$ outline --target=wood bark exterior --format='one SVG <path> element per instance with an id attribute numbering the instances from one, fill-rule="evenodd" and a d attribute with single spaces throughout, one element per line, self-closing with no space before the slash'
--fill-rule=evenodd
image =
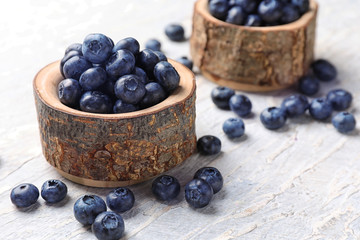
<path id="1" fill-rule="evenodd" d="M 314 50 L 317 7 L 317 3 L 311 0 L 311 9 L 298 20 L 292 23 L 284 25 L 269 27 L 246 27 L 227 23 L 217 19 L 209 14 L 207 4 L 208 0 L 198 0 L 195 4 L 193 18 L 193 30 L 190 42 L 190 50 L 195 65 L 202 71 L 203 75 L 219 84 L 246 91 L 267 91 L 285 88 L 296 83 L 299 78 L 307 73 L 309 67 L 313 59 L 313 54 Z"/>
<path id="2" fill-rule="evenodd" d="M 62 79 L 58 69 L 60 63 L 56 62 L 42 69 L 34 80 L 34 92 L 39 124 L 43 153 L 48 162 L 56 168 L 63 175 L 73 181 L 87 185 L 101 187 L 112 187 L 132 184 L 146 180 L 172 168 L 180 163 L 190 156 L 196 147 L 195 124 L 195 83 L 193 74 L 178 64 L 172 63 L 176 68 L 181 76 L 180 85 L 176 92 L 157 106 L 132 113 L 122 114 L 94 114 L 82 112 L 64 106 L 56 98 L 56 85 Z"/>

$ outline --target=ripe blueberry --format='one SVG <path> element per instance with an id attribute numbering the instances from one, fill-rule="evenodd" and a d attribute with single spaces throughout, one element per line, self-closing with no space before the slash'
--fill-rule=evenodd
<path id="1" fill-rule="evenodd" d="M 345 90 L 341 89 L 331 90 L 327 95 L 327 102 L 328 100 L 331 104 L 334 110 L 341 111 L 346 109 L 350 107 L 352 100 L 352 94 L 349 92 Z"/>
<path id="2" fill-rule="evenodd" d="M 345 112 L 341 112 L 337 114 L 332 118 L 332 123 L 337 130 L 341 133 L 348 133 L 354 130 L 356 125 L 356 121 L 354 117 L 351 113 Z"/>
<path id="3" fill-rule="evenodd" d="M 259 4 L 258 9 L 258 13 L 259 15 L 265 22 L 270 23 L 275 23 L 279 21 L 281 19 L 282 15 L 282 3 L 278 0 L 264 0 Z"/>
<path id="4" fill-rule="evenodd" d="M 234 95 L 235 95 L 235 91 L 232 89 L 227 87 L 219 86 L 212 90 L 211 95 L 212 100 L 217 107 L 223 109 L 230 109 L 229 102 L 230 98 Z"/>
<path id="5" fill-rule="evenodd" d="M 153 73 L 155 65 L 160 61 L 157 55 L 150 49 L 143 49 L 145 50 L 141 51 L 137 57 L 136 61 L 136 65 L 144 70 L 147 74 L 149 78 L 152 78 L 154 73 Z"/>
<path id="6" fill-rule="evenodd" d="M 92 231 L 95 235 L 98 240 L 117 240 L 121 238 L 124 232 L 125 228 L 124 222 L 122 217 L 118 214 L 114 212 L 110 211 L 106 211 L 108 212 L 103 212 L 98 215 L 95 220 L 92 226 Z"/>
<path id="7" fill-rule="evenodd" d="M 169 201 L 177 197 L 180 191 L 180 185 L 178 181 L 175 177 L 167 175 L 163 175 L 158 177 L 152 182 L 152 192 L 156 198 L 162 201 Z"/>
<path id="8" fill-rule="evenodd" d="M 208 205 L 210 202 L 213 196 L 213 190 L 211 186 L 205 180 L 201 179 L 194 179 L 185 185 L 185 198 L 189 205 L 195 208 L 202 208 Z"/>
<path id="9" fill-rule="evenodd" d="M 244 25 L 247 26 L 261 26 L 262 24 L 262 20 L 259 15 L 255 14 L 249 14 L 245 20 Z"/>
<path id="10" fill-rule="evenodd" d="M 74 215 L 77 220 L 84 225 L 89 225 L 93 224 L 96 217 L 99 214 L 106 211 L 106 205 L 103 199 L 98 196 L 94 195 L 84 195 L 77 200 L 74 205 Z"/>
<path id="11" fill-rule="evenodd" d="M 247 96 L 243 95 L 235 94 L 237 95 L 234 95 L 230 98 L 229 103 L 230 109 L 239 116 L 242 117 L 248 116 L 251 112 L 252 106 L 252 104 L 250 100 Z"/>
<path id="12" fill-rule="evenodd" d="M 308 76 L 304 76 L 299 79 L 299 83 L 298 87 L 300 92 L 306 95 L 311 96 L 317 93 L 318 92 L 320 87 L 319 80 L 313 76 L 307 75 Z"/>
<path id="13" fill-rule="evenodd" d="M 286 114 L 283 109 L 275 107 L 271 107 L 266 109 L 261 113 L 260 118 L 260 119 L 263 125 L 268 129 L 273 130 L 278 129 L 284 126 L 286 121 Z"/>
<path id="14" fill-rule="evenodd" d="M 156 82 L 151 82 L 145 85 L 146 92 L 139 104 L 141 107 L 142 108 L 147 108 L 155 105 L 163 101 L 167 96 L 166 92 L 165 91 L 161 85 Z"/>
<path id="15" fill-rule="evenodd" d="M 113 44 L 111 40 L 106 36 L 102 34 L 98 33 L 93 33 L 95 34 L 90 34 L 86 36 L 82 45 L 82 51 L 84 58 L 93 63 L 101 63 L 107 60 L 111 54 L 113 46 Z"/>
<path id="16" fill-rule="evenodd" d="M 125 38 L 117 42 L 115 46 L 113 47 L 112 52 L 113 53 L 117 52 L 119 50 L 127 50 L 129 51 L 135 56 L 139 53 L 140 45 L 138 41 L 134 38 L 130 37 L 126 38 Z"/>
<path id="17" fill-rule="evenodd" d="M 10 196 L 11 200 L 13 204 L 20 208 L 27 207 L 31 206 L 31 205 L 35 204 L 39 196 L 39 191 L 37 187 L 32 184 L 28 183 L 24 183 L 19 185 L 12 189 Z"/>
<path id="18" fill-rule="evenodd" d="M 58 85 L 58 95 L 60 102 L 70 107 L 76 107 L 79 105 L 79 101 L 81 97 L 82 91 L 82 90 L 78 81 L 74 79 L 69 78 L 61 81 Z"/>
<path id="19" fill-rule="evenodd" d="M 281 106 L 285 112 L 287 116 L 288 117 L 293 118 L 291 117 L 296 117 L 304 114 L 307 109 L 308 109 L 309 105 L 309 103 L 307 97 L 303 95 L 292 95 L 292 96 L 285 98 Z"/>
<path id="20" fill-rule="evenodd" d="M 256 12 L 259 2 L 259 0 L 230 0 L 229 3 L 230 6 L 239 6 L 247 13 L 251 13 Z"/>
<path id="21" fill-rule="evenodd" d="M 291 2 L 294 6 L 298 7 L 298 8 L 302 14 L 308 11 L 309 9 L 309 4 L 310 6 L 309 0 L 291 0 Z"/>
<path id="22" fill-rule="evenodd" d="M 135 67 L 132 73 L 132 74 L 136 75 L 143 84 L 147 84 L 149 81 L 148 77 L 145 71 L 142 69 L 138 67 Z"/>
<path id="23" fill-rule="evenodd" d="M 223 178 L 220 172 L 217 168 L 213 167 L 202 167 L 204 168 L 200 168 L 196 173 L 195 172 L 194 179 L 201 179 L 205 181 L 212 187 L 213 191 L 214 195 L 215 194 L 220 191 L 223 186 Z"/>
<path id="24" fill-rule="evenodd" d="M 291 4 L 286 4 L 282 9 L 282 13 L 281 20 L 280 18 L 281 23 L 285 24 L 293 22 L 299 19 L 301 15 L 297 7 Z"/>
<path id="25" fill-rule="evenodd" d="M 79 80 L 80 77 L 83 72 L 92 67 L 93 67 L 91 63 L 92 62 L 87 61 L 83 56 L 77 55 L 72 57 L 65 62 L 63 66 L 63 71 L 65 78 L 72 78 L 76 80 Z"/>
<path id="26" fill-rule="evenodd" d="M 223 20 L 226 18 L 228 10 L 229 4 L 228 5 L 228 0 L 210 0 L 208 4 L 210 14 L 216 18 Z"/>
<path id="27" fill-rule="evenodd" d="M 177 58 L 176 61 L 184 65 L 191 70 L 192 70 L 193 66 L 193 62 L 190 60 L 185 56 L 179 58 Z"/>
<path id="28" fill-rule="evenodd" d="M 326 60 L 322 59 L 319 59 L 311 64 L 311 67 L 315 75 L 319 80 L 327 82 L 332 80 L 336 78 L 337 74 L 337 70 L 336 69 L 331 63 Z"/>
<path id="29" fill-rule="evenodd" d="M 66 56 L 70 51 L 76 51 L 80 54 L 77 55 L 82 55 L 82 44 L 80 43 L 74 43 L 70 45 L 66 48 L 65 53 Z"/>
<path id="30" fill-rule="evenodd" d="M 120 99 L 118 99 L 115 103 L 113 107 L 113 112 L 116 113 L 122 113 L 133 112 L 139 110 L 139 107 L 136 105 L 128 103 L 125 102 Z"/>
<path id="31" fill-rule="evenodd" d="M 59 202 L 65 198 L 67 194 L 67 187 L 63 182 L 59 180 L 53 179 L 54 180 L 49 180 L 43 183 L 41 190 L 41 195 L 44 200 L 48 203 L 55 203 Z"/>
<path id="32" fill-rule="evenodd" d="M 75 56 L 82 56 L 82 53 L 74 50 L 72 51 L 67 52 L 61 60 L 60 63 L 60 71 L 63 77 L 65 77 L 65 75 L 63 71 L 63 67 L 66 62 L 66 61 Z"/>
<path id="33" fill-rule="evenodd" d="M 229 9 L 225 20 L 226 22 L 238 25 L 241 25 L 243 22 L 245 18 L 245 14 L 243 10 L 240 6 L 235 6 Z"/>
<path id="34" fill-rule="evenodd" d="M 331 116 L 333 108 L 332 109 L 331 103 L 326 100 L 326 99 L 321 98 L 317 98 L 311 101 L 309 108 L 309 112 L 312 117 L 317 120 L 325 120 Z"/>
<path id="35" fill-rule="evenodd" d="M 154 52 L 157 56 L 160 62 L 161 61 L 167 61 L 167 58 L 165 54 L 160 51 L 154 51 Z"/>
<path id="36" fill-rule="evenodd" d="M 220 139 L 214 136 L 210 135 L 206 135 L 198 139 L 197 144 L 197 148 L 200 153 L 204 155 L 213 155 L 219 153 L 221 150 L 221 143 Z"/>
<path id="37" fill-rule="evenodd" d="M 160 61 L 162 62 L 157 63 L 154 68 L 154 72 L 155 80 L 163 87 L 166 92 L 170 93 L 174 91 L 179 85 L 180 81 L 180 77 L 178 73 L 174 67 L 168 62 L 164 61 Z"/>
<path id="38" fill-rule="evenodd" d="M 237 138 L 243 136 L 245 131 L 245 126 L 243 120 L 242 120 L 238 118 L 229 118 L 231 119 L 227 119 L 223 124 L 222 128 L 225 134 L 230 138 Z"/>
<path id="39" fill-rule="evenodd" d="M 81 96 L 80 101 L 80 108 L 82 111 L 94 113 L 110 113 L 112 110 L 112 102 L 110 98 L 108 96 L 101 92 L 97 91 L 87 91 Z"/>
<path id="40" fill-rule="evenodd" d="M 117 78 L 127 74 L 130 74 L 133 70 L 135 66 L 135 58 L 134 56 L 130 51 L 125 49 L 121 49 L 112 54 L 106 64 L 106 71 L 109 76 L 113 78 Z"/>
<path id="41" fill-rule="evenodd" d="M 148 39 L 150 40 L 146 41 L 145 46 L 146 49 L 150 49 L 154 51 L 161 51 L 161 43 L 156 39 Z"/>
<path id="42" fill-rule="evenodd" d="M 120 188 L 115 189 L 108 194 L 106 198 L 106 202 L 108 207 L 112 210 L 116 212 L 121 213 L 129 210 L 133 207 L 135 200 L 135 198 L 133 192 L 128 188 L 124 187 L 120 187 Z"/>
<path id="43" fill-rule="evenodd" d="M 168 24 L 165 29 L 165 33 L 168 38 L 173 41 L 183 41 L 185 38 L 185 33 L 184 29 L 181 25 L 177 24 Z"/>
<path id="44" fill-rule="evenodd" d="M 123 76 L 117 80 L 114 86 L 115 94 L 117 97 L 127 103 L 133 104 L 137 104 L 144 96 L 146 92 L 145 86 L 136 75 L 130 74 L 128 75 Z"/>
<path id="45" fill-rule="evenodd" d="M 93 67 L 95 68 L 90 68 L 83 73 L 82 74 L 80 77 L 79 81 L 80 85 L 84 91 L 96 90 L 98 88 L 106 82 L 107 78 L 107 74 L 106 72 L 103 68 L 99 67 Z"/>

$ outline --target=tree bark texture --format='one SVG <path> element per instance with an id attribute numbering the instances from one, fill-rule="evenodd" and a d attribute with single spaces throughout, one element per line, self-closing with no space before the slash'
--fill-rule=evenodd
<path id="1" fill-rule="evenodd" d="M 247 27 L 230 24 L 215 18 L 208 12 L 207 0 L 198 0 L 195 4 L 193 18 L 193 29 L 190 41 L 190 50 L 194 63 L 202 72 L 207 78 L 220 84 L 241 90 L 250 91 L 267 91 L 285 88 L 296 83 L 299 78 L 307 73 L 309 67 L 313 59 L 317 9 L 317 3 L 311 0 L 311 9 L 298 20 L 289 24 L 270 27 Z"/>

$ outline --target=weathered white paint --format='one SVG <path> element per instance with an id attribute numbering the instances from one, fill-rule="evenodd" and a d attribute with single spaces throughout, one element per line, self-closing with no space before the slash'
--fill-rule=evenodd
<path id="1" fill-rule="evenodd" d="M 259 122 L 259 113 L 267 106 L 280 104 L 283 97 L 292 94 L 292 90 L 265 94 L 248 94 L 254 104 L 254 116 L 245 120 L 247 137 L 235 142 L 227 139 L 221 129 L 222 122 L 235 114 L 217 109 L 208 97 L 214 85 L 197 74 L 197 133 L 199 137 L 206 134 L 214 134 L 221 138 L 223 145 L 222 153 L 217 156 L 206 157 L 195 154 L 183 164 L 170 172 L 180 180 L 182 187 L 191 179 L 196 169 L 205 166 L 214 166 L 220 169 L 225 178 L 224 189 L 216 195 L 208 207 L 198 210 L 191 209 L 184 200 L 182 192 L 178 199 L 168 205 L 155 200 L 150 191 L 151 181 L 131 187 L 136 197 L 136 203 L 133 209 L 123 215 L 126 226 L 125 239 L 324 239 L 360 239 L 360 148 L 359 125 L 356 132 L 350 135 L 340 135 L 330 124 L 313 121 L 309 116 L 289 121 L 285 128 L 275 132 L 264 129 Z M 78 185 L 65 180 L 70 192 L 66 201 L 58 205 L 46 205 L 41 198 L 35 206 L 24 212 L 16 209 L 10 202 L 9 195 L 11 188 L 22 182 L 31 182 L 40 187 L 45 180 L 52 178 L 61 178 L 42 156 L 32 91 L 32 79 L 41 67 L 62 57 L 65 47 L 73 42 L 81 42 L 85 35 L 91 32 L 102 32 L 117 40 L 129 36 L 135 37 L 143 44 L 149 38 L 155 37 L 162 41 L 163 49 L 168 57 L 174 58 L 188 54 L 188 42 L 174 43 L 167 40 L 163 33 L 164 25 L 173 22 L 181 22 L 190 36 L 193 0 L 173 1 L 169 0 L 103 1 L 44 1 L 24 1 L 7 1 L 0 9 L 0 75 L 1 79 L 0 100 L 0 221 L 1 239 L 95 239 L 89 228 L 82 227 L 73 217 L 72 207 L 77 198 L 86 193 L 95 193 L 105 198 L 110 189 L 97 189 Z M 316 55 L 331 60 L 339 70 L 339 78 L 331 84 L 322 84 L 321 97 L 329 90 L 340 86 L 354 93 L 354 103 L 350 109 L 360 123 L 360 67 L 360 30 L 358 24 L 360 20 L 360 2 L 352 0 L 319 0 L 320 6 L 317 36 Z"/>

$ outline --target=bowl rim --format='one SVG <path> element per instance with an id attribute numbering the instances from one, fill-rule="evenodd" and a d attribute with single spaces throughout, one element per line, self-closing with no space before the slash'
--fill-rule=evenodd
<path id="1" fill-rule="evenodd" d="M 194 73 L 182 64 L 171 59 L 167 59 L 174 67 L 180 75 L 180 83 L 178 88 L 169 96 L 164 100 L 158 104 L 148 108 L 128 113 L 115 113 L 103 114 L 86 112 L 68 107 L 60 102 L 57 95 L 57 86 L 59 82 L 65 78 L 61 75 L 59 65 L 60 67 L 60 60 L 51 63 L 42 68 L 36 75 L 33 81 L 33 86 L 34 94 L 46 105 L 50 108 L 63 113 L 77 117 L 90 118 L 108 120 L 130 119 L 155 114 L 178 104 L 184 104 L 185 101 L 194 95 L 196 87 L 196 82 Z M 52 78 L 52 82 L 48 80 Z"/>
<path id="2" fill-rule="evenodd" d="M 314 0 L 310 0 L 310 6 L 309 10 L 305 13 L 297 20 L 293 22 L 286 24 L 271 26 L 258 26 L 260 27 L 248 26 L 238 25 L 226 22 L 216 18 L 209 13 L 208 8 L 208 0 L 198 0 L 195 4 L 195 9 L 205 18 L 209 21 L 216 25 L 221 25 L 227 27 L 238 28 L 239 30 L 243 30 L 257 32 L 264 32 L 283 31 L 287 31 L 302 27 L 309 24 L 311 20 L 315 17 L 318 10 L 318 3 Z"/>

